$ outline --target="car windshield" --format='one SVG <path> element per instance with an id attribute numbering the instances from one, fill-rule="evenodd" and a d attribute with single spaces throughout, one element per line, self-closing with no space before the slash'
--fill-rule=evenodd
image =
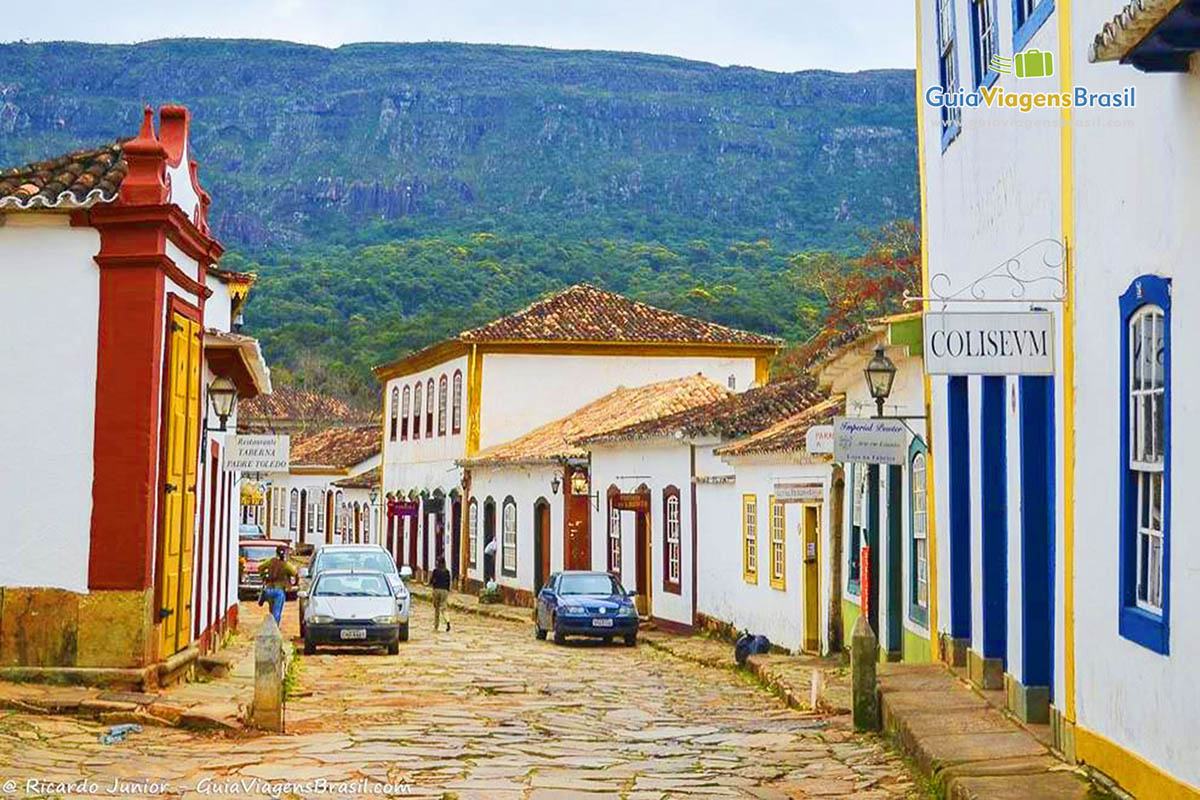
<path id="1" fill-rule="evenodd" d="M 317 568 L 319 572 L 342 569 L 370 570 L 393 574 L 396 570 L 395 564 L 387 553 L 381 550 L 336 550 L 322 553 L 319 558 Z"/>
<path id="2" fill-rule="evenodd" d="M 273 546 L 242 546 L 240 549 L 240 555 L 246 559 L 255 561 L 273 558 L 276 554 L 276 548 Z"/>
<path id="3" fill-rule="evenodd" d="M 390 595 L 390 588 L 385 578 L 378 574 L 366 574 L 364 575 L 325 575 L 317 583 L 312 594 L 316 596 L 375 597 L 385 597 Z"/>
<path id="4" fill-rule="evenodd" d="M 559 587 L 559 594 L 566 595 L 606 595 L 622 594 L 619 585 L 611 576 L 603 574 L 581 574 L 579 575 L 563 575 L 560 580 Z"/>

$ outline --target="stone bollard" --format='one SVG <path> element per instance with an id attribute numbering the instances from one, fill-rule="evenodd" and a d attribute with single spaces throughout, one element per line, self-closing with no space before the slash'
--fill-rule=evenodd
<path id="1" fill-rule="evenodd" d="M 852 631 L 851 656 L 853 722 L 855 730 L 859 732 L 879 730 L 880 725 L 876 676 L 878 643 L 875 634 L 865 616 L 860 615 Z"/>
<path id="2" fill-rule="evenodd" d="M 287 665 L 282 634 L 273 617 L 268 614 L 255 637 L 255 689 L 250 721 L 252 726 L 265 731 L 282 732 L 284 728 L 284 677 Z"/>

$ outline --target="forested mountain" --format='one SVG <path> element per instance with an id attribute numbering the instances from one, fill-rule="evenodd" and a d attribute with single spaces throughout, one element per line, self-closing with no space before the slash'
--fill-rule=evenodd
<path id="1" fill-rule="evenodd" d="M 276 362 L 296 367 L 302 351 L 361 375 L 364 365 L 529 301 L 545 291 L 584 279 L 677 309 L 773 333 L 798 336 L 794 296 L 786 289 L 787 254 L 806 249 L 854 249 L 859 233 L 896 218 L 913 218 L 917 203 L 912 71 L 773 73 L 652 55 L 455 44 L 356 44 L 333 49 L 271 41 L 180 40 L 124 45 L 49 43 L 0 45 L 0 165 L 14 165 L 136 132 L 143 104 L 184 103 L 194 112 L 193 145 L 205 186 L 214 195 L 214 227 L 233 255 L 230 266 L 256 268 L 262 279 L 246 320 Z"/>

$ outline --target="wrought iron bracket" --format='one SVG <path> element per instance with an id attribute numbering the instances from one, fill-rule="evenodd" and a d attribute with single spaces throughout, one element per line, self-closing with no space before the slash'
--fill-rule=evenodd
<path id="1" fill-rule="evenodd" d="M 903 302 L 907 305 L 917 303 L 941 304 L 962 303 L 1063 303 L 1066 298 L 1066 271 L 1067 249 L 1063 242 L 1053 238 L 1045 238 L 1029 245 L 960 288 L 956 288 L 950 275 L 944 272 L 932 274 L 929 283 L 930 296 L 913 296 L 905 292 Z M 990 287 L 997 287 L 1008 296 L 993 297 L 987 292 Z M 1033 287 L 1046 290 L 1040 294 L 1035 293 Z"/>

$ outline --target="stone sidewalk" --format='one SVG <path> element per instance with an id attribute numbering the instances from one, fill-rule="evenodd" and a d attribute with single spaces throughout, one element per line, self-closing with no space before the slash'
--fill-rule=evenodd
<path id="1" fill-rule="evenodd" d="M 958 800 L 1081 800 L 1105 796 L 1088 783 L 1085 770 L 1073 767 L 1060 760 L 1034 732 L 989 702 L 988 698 L 941 664 L 884 664 L 880 669 L 879 679 L 883 728 L 922 773 L 932 780 L 939 795 Z"/>
<path id="2" fill-rule="evenodd" d="M 208 730 L 233 734 L 243 732 L 247 705 L 253 697 L 254 671 L 253 637 L 268 611 L 251 603 L 242 603 L 242 617 L 238 632 L 232 635 L 225 647 L 215 653 L 217 661 L 226 662 L 219 677 L 198 673 L 188 681 L 144 692 L 88 686 L 0 682 L 0 709 L 32 714 L 65 715 L 93 719 L 103 724 L 114 725 L 132 723 L 149 726 Z"/>

